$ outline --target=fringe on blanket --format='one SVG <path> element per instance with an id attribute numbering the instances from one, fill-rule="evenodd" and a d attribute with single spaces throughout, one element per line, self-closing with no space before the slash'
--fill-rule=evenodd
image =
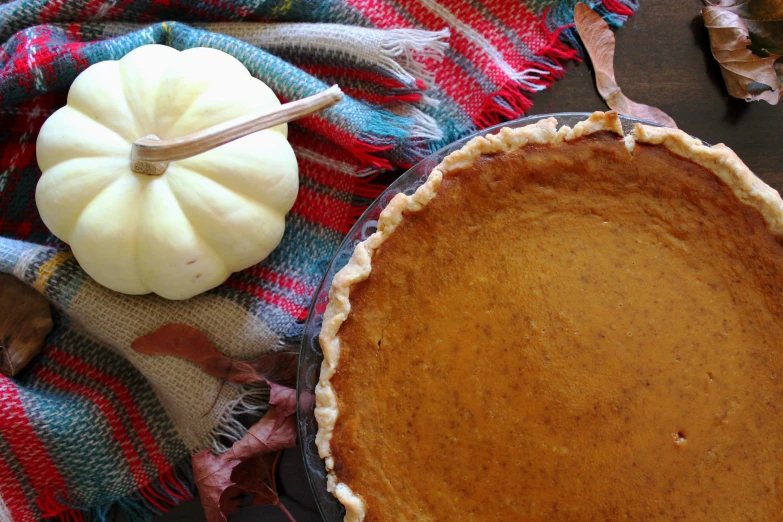
<path id="1" fill-rule="evenodd" d="M 154 481 L 128 496 L 107 499 L 99 505 L 88 509 L 82 509 L 56 496 L 53 492 L 37 500 L 42 513 L 42 519 L 53 519 L 62 522 L 84 522 L 88 521 L 109 522 L 111 514 L 117 509 L 121 510 L 127 522 L 148 522 L 157 516 L 163 515 L 181 503 L 193 499 L 195 494 L 195 485 L 190 458 L 186 458 Z"/>
<path id="2" fill-rule="evenodd" d="M 234 23 L 216 23 L 195 26 L 211 31 L 231 36 L 284 58 L 295 53 L 299 61 L 308 59 L 316 63 L 330 63 L 338 60 L 329 60 L 330 56 L 339 59 L 342 68 L 379 69 L 388 76 L 409 87 L 416 87 L 418 79 L 430 84 L 433 79 L 433 71 L 426 69 L 421 62 L 427 59 L 441 60 L 448 44 L 449 30 L 431 31 L 415 29 L 398 29 L 384 30 L 336 24 L 283 23 L 277 24 Z"/>
<path id="3" fill-rule="evenodd" d="M 543 18 L 541 28 L 548 38 L 548 42 L 539 55 L 540 59 L 536 62 L 531 62 L 528 68 L 512 76 L 512 80 L 488 97 L 476 123 L 481 128 L 489 127 L 519 117 L 530 109 L 533 104 L 528 94 L 547 89 L 564 74 L 563 62 L 569 60 L 580 60 L 578 51 L 564 43 L 561 38 L 568 26 L 558 28 L 553 31 L 549 30 Z"/>
<path id="4" fill-rule="evenodd" d="M 406 101 L 421 101 L 426 104 L 438 103 L 433 99 L 421 94 L 432 82 L 434 73 L 421 63 L 425 60 L 441 61 L 448 44 L 449 30 L 431 31 L 416 29 L 395 29 L 387 30 L 321 23 L 272 23 L 223 22 L 217 23 L 191 24 L 196 28 L 233 37 L 287 60 L 291 59 L 307 72 L 319 78 L 340 77 L 343 81 L 358 78 L 389 88 L 389 100 Z M 146 28 L 148 24 L 108 22 L 80 25 L 80 33 L 92 39 L 107 39 L 128 34 Z M 339 67 L 324 66 L 330 63 L 340 63 Z M 410 98 L 410 93 L 420 93 L 414 100 Z M 53 24 L 66 29 L 67 24 Z"/>
<path id="5" fill-rule="evenodd" d="M 538 60 L 529 62 L 528 67 L 511 75 L 512 80 L 487 97 L 483 108 L 475 122 L 479 128 L 485 128 L 519 117 L 529 110 L 533 104 L 529 95 L 549 87 L 564 74 L 563 62 L 570 60 L 581 61 L 584 56 L 582 46 L 573 23 L 573 13 L 575 4 L 581 0 L 571 0 L 559 3 L 554 9 L 547 8 L 541 20 L 540 30 L 547 35 L 548 43 L 539 53 Z M 588 4 L 614 28 L 619 28 L 638 7 L 639 0 L 583 0 Z"/>
<path id="6" fill-rule="evenodd" d="M 221 454 L 229 450 L 233 443 L 241 439 L 246 433 L 249 427 L 259 420 L 269 409 L 269 402 L 270 390 L 268 386 L 263 384 L 245 386 L 243 392 L 227 406 L 218 424 L 212 434 L 213 438 L 211 449 L 214 454 Z"/>

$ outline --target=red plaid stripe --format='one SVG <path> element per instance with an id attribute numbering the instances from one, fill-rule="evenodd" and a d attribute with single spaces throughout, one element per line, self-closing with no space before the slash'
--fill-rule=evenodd
<path id="1" fill-rule="evenodd" d="M 162 455 L 153 435 L 143 418 L 130 393 L 122 382 L 73 356 L 55 347 L 51 347 L 45 355 L 53 361 L 110 389 L 116 398 L 116 402 L 122 406 L 150 459 L 161 474 L 167 472 L 171 467 L 166 458 Z"/>
<path id="2" fill-rule="evenodd" d="M 42 366 L 36 366 L 33 371 L 34 375 L 42 381 L 61 390 L 74 393 L 87 399 L 97 406 L 111 427 L 113 439 L 117 442 L 125 457 L 126 462 L 134 479 L 139 487 L 145 486 L 153 477 L 147 477 L 136 449 L 131 443 L 130 438 L 125 432 L 123 424 L 116 411 L 112 402 L 102 394 L 90 387 L 73 382 Z M 42 489 L 36 487 L 38 491 Z"/>
<path id="3" fill-rule="evenodd" d="M 66 490 L 65 482 L 41 441 L 36 434 L 26 414 L 14 382 L 8 377 L 0 375 L 0 417 L 3 421 L 0 425 L 0 429 L 8 446 L 20 464 L 30 483 L 34 487 L 40 502 L 44 496 L 53 492 L 63 494 Z"/>

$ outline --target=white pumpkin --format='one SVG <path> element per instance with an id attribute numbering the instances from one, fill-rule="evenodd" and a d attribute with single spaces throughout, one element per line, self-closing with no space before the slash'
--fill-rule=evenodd
<path id="1" fill-rule="evenodd" d="M 162 45 L 147 45 L 134 50 L 120 60 L 96 63 L 79 75 L 69 91 L 67 104 L 46 120 L 37 140 L 37 159 L 43 174 L 37 186 L 36 201 L 42 220 L 56 236 L 68 243 L 84 271 L 107 288 L 129 294 L 155 293 L 170 299 L 186 299 L 221 284 L 230 274 L 260 262 L 280 243 L 284 230 L 284 217 L 294 204 L 298 189 L 298 169 L 285 124 L 255 133 L 190 158 L 171 162 L 161 176 L 152 176 L 131 171 L 131 143 L 152 133 L 163 140 L 186 135 L 249 113 L 273 109 L 281 104 L 264 83 L 252 77 L 240 61 L 216 49 L 196 48 L 181 52 Z"/>

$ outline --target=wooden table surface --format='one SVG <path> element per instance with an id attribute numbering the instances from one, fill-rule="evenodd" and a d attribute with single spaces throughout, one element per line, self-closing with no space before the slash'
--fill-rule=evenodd
<path id="1" fill-rule="evenodd" d="M 640 10 L 617 34 L 616 75 L 619 85 L 628 96 L 635 101 L 659 107 L 673 117 L 681 129 L 712 144 L 724 143 L 732 148 L 756 174 L 779 191 L 783 191 L 783 102 L 775 107 L 763 102 L 748 103 L 728 97 L 719 67 L 710 54 L 708 37 L 700 16 L 701 0 L 642 0 Z M 569 63 L 565 77 L 548 90 L 534 96 L 534 106 L 530 114 L 562 112 L 587 112 L 607 109 L 596 90 L 591 70 L 586 63 Z M 287 505 L 299 522 L 314 522 L 321 519 L 316 512 L 302 465 L 299 449 L 286 451 L 281 468 L 281 488 Z M 258 521 L 281 522 L 286 520 L 274 507 L 248 508 L 230 517 L 230 522 Z M 155 522 L 196 522 L 204 520 L 200 506 L 194 502 L 179 507 Z"/>
<path id="2" fill-rule="evenodd" d="M 640 9 L 616 34 L 615 74 L 622 91 L 634 101 L 658 107 L 671 116 L 681 129 L 711 144 L 724 143 L 733 149 L 756 174 L 779 191 L 783 192 L 783 100 L 776 107 L 764 102 L 748 102 L 728 97 L 719 66 L 710 54 L 708 34 L 700 16 L 701 0 L 642 0 Z M 595 89 L 591 68 L 585 63 L 569 63 L 566 68 L 566 76 L 550 89 L 533 96 L 534 106 L 530 114 L 574 111 L 585 112 L 608 109 Z"/>

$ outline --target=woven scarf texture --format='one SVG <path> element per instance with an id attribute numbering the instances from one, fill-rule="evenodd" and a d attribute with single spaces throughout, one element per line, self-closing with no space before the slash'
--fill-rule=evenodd
<path id="1" fill-rule="evenodd" d="M 528 94 L 547 88 L 563 73 L 562 61 L 579 57 L 578 42 L 572 25 L 575 0 L 121 0 L 17 0 L 0 5 L 0 190 L 0 272 L 10 273 L 39 291 L 54 305 L 55 327 L 42 353 L 17 378 L 0 377 L 0 521 L 28 522 L 53 517 L 63 520 L 103 520 L 116 507 L 132 522 L 150 519 L 194 495 L 190 453 L 212 445 L 218 451 L 247 430 L 236 418 L 256 419 L 266 410 L 267 389 L 224 385 L 185 360 L 140 355 L 130 350 L 131 341 L 167 323 L 182 322 L 203 330 L 221 351 L 234 358 L 249 359 L 274 350 L 296 350 L 312 296 L 340 239 L 383 188 L 376 178 L 381 171 L 407 168 L 431 151 L 480 128 L 520 116 L 532 106 Z M 300 190 L 281 244 L 264 262 L 234 275 L 218 288 L 186 301 L 168 301 L 156 296 L 124 296 L 101 287 L 82 271 L 67 246 L 49 232 L 38 215 L 33 194 L 41 173 L 35 159 L 35 139 L 45 119 L 65 103 L 68 86 L 81 71 L 102 60 L 117 60 L 135 48 L 155 42 L 181 50 L 202 46 L 220 49 L 237 58 L 284 101 L 303 98 L 337 82 L 349 96 L 341 104 L 288 126 L 300 171 Z M 636 10 L 638 0 L 588 1 L 615 28 Z"/>

